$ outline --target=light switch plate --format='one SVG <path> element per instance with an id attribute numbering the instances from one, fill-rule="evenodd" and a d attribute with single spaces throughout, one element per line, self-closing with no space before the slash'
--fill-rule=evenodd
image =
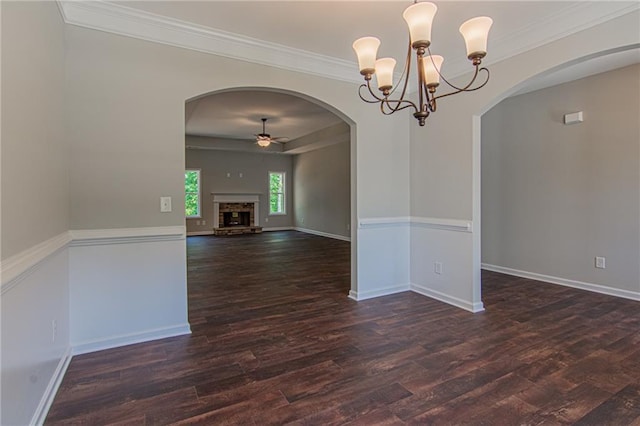
<path id="1" fill-rule="evenodd" d="M 163 212 L 171 212 L 172 210 L 171 197 L 161 197 L 160 200 L 160 211 Z"/>

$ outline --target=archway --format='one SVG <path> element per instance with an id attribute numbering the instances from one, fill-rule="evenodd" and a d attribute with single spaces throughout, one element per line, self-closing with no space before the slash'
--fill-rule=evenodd
<path id="1" fill-rule="evenodd" d="M 473 246 L 473 287 L 474 297 L 480 299 L 482 286 L 481 275 L 481 270 L 486 269 L 518 276 L 540 280 L 625 297 L 630 295 L 627 289 L 610 289 L 597 285 L 590 284 L 596 280 L 587 278 L 579 279 L 575 277 L 569 280 L 565 274 L 557 272 L 536 272 L 525 268 L 505 267 L 501 265 L 495 265 L 482 254 L 482 242 L 480 228 L 486 230 L 488 223 L 486 219 L 482 226 L 482 189 L 480 183 L 483 175 L 482 168 L 489 165 L 482 163 L 482 144 L 481 140 L 483 135 L 481 128 L 483 116 L 510 96 L 527 92 L 529 87 L 534 90 L 569 82 L 596 74 L 622 68 L 637 62 L 637 53 L 640 45 L 634 44 L 618 48 L 606 50 L 558 65 L 525 80 L 506 91 L 483 108 L 481 112 L 473 117 L 473 162 L 474 166 L 473 181 L 473 221 L 479 225 L 474 233 Z M 553 121 L 558 125 L 562 125 L 562 114 L 556 110 Z M 529 135 L 530 132 L 523 128 L 524 135 Z M 583 256 L 587 265 L 588 258 Z M 547 79 L 546 85 L 542 80 Z M 631 51 L 635 56 L 629 55 Z M 573 112 L 567 110 L 563 113 Z M 486 181 L 488 176 L 483 176 Z M 583 277 L 590 276 L 586 273 Z M 580 217 L 576 214 L 574 218 Z"/>
<path id="2" fill-rule="evenodd" d="M 217 148 L 229 150 L 231 145 L 244 144 L 246 152 L 256 152 L 260 149 L 280 157 L 309 152 L 313 148 L 308 144 L 313 137 L 317 148 L 323 148 L 335 143 L 345 142 L 349 153 L 347 187 L 348 191 L 346 202 L 348 213 L 343 228 L 348 232 L 328 232 L 321 230 L 316 234 L 350 240 L 350 290 L 357 289 L 357 228 L 356 179 L 356 152 L 355 121 L 333 106 L 306 94 L 286 89 L 258 86 L 244 86 L 232 87 L 204 93 L 187 99 L 185 103 L 185 121 L 189 120 L 194 112 L 194 106 L 215 98 L 222 99 L 225 116 L 231 121 L 230 115 L 234 115 L 235 125 L 242 127 L 249 138 L 260 131 L 260 118 L 268 118 L 267 130 L 276 137 L 281 135 L 277 128 L 283 128 L 297 130 L 295 121 L 320 121 L 320 127 L 329 122 L 329 127 L 316 129 L 312 136 L 294 134 L 292 139 L 286 130 L 283 135 L 293 140 L 279 145 L 273 144 L 266 149 L 257 147 L 253 141 L 227 132 L 226 136 L 210 139 L 219 144 Z M 300 222 L 295 216 L 290 223 L 279 221 L 280 217 L 262 217 L 261 221 L 267 220 L 271 222 L 259 224 L 272 229 L 300 228 Z M 291 216 L 296 215 L 295 206 L 288 206 Z M 330 116 L 337 118 L 338 124 L 326 120 Z M 268 205 L 262 200 L 260 208 L 263 212 Z M 194 149 L 213 149 L 216 147 L 199 147 L 189 146 Z M 242 104 L 241 98 L 249 98 L 248 103 Z M 228 178 L 238 177 L 231 173 L 227 173 Z M 185 130 L 189 135 L 189 128 L 185 122 Z M 221 115 L 212 110 L 211 116 Z M 207 228 L 211 224 L 210 220 L 206 224 Z M 314 117 L 301 117 L 306 114 Z"/>

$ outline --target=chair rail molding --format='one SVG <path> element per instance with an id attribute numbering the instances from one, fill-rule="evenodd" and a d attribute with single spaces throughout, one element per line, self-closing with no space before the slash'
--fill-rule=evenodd
<path id="1" fill-rule="evenodd" d="M 71 241 L 71 234 L 66 231 L 53 237 L 23 251 L 0 262 L 1 290 L 1 294 L 5 294 L 21 282 L 21 280 L 38 267 L 39 264 L 60 250 L 67 247 Z"/>
<path id="2" fill-rule="evenodd" d="M 401 216 L 397 217 L 388 217 L 366 218 L 362 218 L 358 220 L 359 227 L 363 229 L 370 228 L 381 228 L 401 226 L 405 226 L 418 227 L 450 231 L 465 232 L 473 232 L 472 221 L 464 220 L 440 218 L 436 218 L 412 216 Z"/>
<path id="3" fill-rule="evenodd" d="M 186 235 L 186 230 L 185 226 L 165 226 L 163 227 L 125 228 L 103 229 L 96 229 L 74 230 L 69 231 L 71 238 L 70 246 L 96 245 L 144 242 L 167 241 L 184 239 Z"/>

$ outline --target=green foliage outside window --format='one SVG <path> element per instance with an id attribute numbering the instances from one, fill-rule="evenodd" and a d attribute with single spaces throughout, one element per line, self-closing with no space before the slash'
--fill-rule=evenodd
<path id="1" fill-rule="evenodd" d="M 285 214 L 285 179 L 284 172 L 269 172 L 270 196 L 269 200 L 270 210 L 271 214 Z"/>
<path id="2" fill-rule="evenodd" d="M 185 170 L 185 212 L 187 217 L 196 217 L 200 216 L 200 170 Z"/>

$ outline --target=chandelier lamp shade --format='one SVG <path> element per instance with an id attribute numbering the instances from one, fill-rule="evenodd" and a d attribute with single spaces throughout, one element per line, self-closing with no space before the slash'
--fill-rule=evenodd
<path id="1" fill-rule="evenodd" d="M 403 16 L 408 26 L 410 39 L 404 69 L 398 85 L 394 87 L 393 80 L 396 60 L 392 58 L 377 58 L 377 52 L 381 42 L 377 37 L 361 37 L 352 44 L 357 56 L 360 73 L 366 81 L 359 87 L 359 96 L 364 102 L 378 104 L 382 113 L 388 115 L 407 108 L 412 108 L 420 126 L 424 126 L 426 119 L 431 113 L 436 111 L 438 99 L 460 93 L 478 90 L 487 84 L 490 75 L 488 69 L 481 66 L 482 59 L 486 56 L 488 34 L 493 21 L 488 17 L 476 17 L 465 22 L 458 28 L 465 41 L 467 56 L 474 68 L 474 74 L 465 86 L 457 86 L 447 81 L 441 73 L 444 57 L 431 54 L 431 31 L 433 19 L 438 7 L 431 2 L 416 2 L 404 10 Z M 418 82 L 417 103 L 407 99 L 407 85 L 410 78 L 412 50 L 416 55 L 417 77 Z M 452 90 L 442 94 L 436 94 L 436 90 L 440 86 L 441 80 Z M 375 74 L 379 95 L 372 88 L 372 78 Z M 399 97 L 394 97 L 395 89 L 402 87 Z M 477 79 L 482 73 L 483 79 Z"/>

